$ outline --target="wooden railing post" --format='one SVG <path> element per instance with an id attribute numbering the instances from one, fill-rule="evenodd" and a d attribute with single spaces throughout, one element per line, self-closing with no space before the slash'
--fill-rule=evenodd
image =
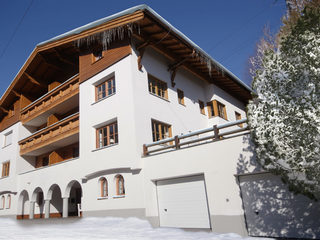
<path id="1" fill-rule="evenodd" d="M 180 149 L 180 141 L 178 137 L 179 136 L 175 136 L 174 138 L 175 144 L 176 149 Z"/>
<path id="2" fill-rule="evenodd" d="M 148 154 L 148 148 L 145 143 L 143 146 L 143 156 L 147 156 Z"/>
<path id="3" fill-rule="evenodd" d="M 215 140 L 219 140 L 219 128 L 218 130 L 217 125 L 215 125 L 213 126 L 214 134 L 214 138 Z"/>

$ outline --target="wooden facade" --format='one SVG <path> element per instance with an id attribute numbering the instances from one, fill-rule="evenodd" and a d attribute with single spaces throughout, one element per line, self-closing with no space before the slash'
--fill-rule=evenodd
<path id="1" fill-rule="evenodd" d="M 113 44 L 106 50 L 102 52 L 102 58 L 96 61 L 93 60 L 93 54 L 92 50 L 90 51 L 87 50 L 82 53 L 79 58 L 80 83 L 84 82 L 84 81 L 110 66 L 114 64 L 123 58 L 131 54 L 131 47 L 128 41 L 128 40 Z"/>

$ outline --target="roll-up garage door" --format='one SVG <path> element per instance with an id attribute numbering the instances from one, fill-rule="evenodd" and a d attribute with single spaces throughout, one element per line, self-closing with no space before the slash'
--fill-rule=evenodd
<path id="1" fill-rule="evenodd" d="M 205 184 L 203 174 L 198 176 L 195 176 L 179 178 L 157 181 L 158 204 L 160 221 L 160 226 L 165 227 L 194 228 L 210 228 L 210 221 Z"/>

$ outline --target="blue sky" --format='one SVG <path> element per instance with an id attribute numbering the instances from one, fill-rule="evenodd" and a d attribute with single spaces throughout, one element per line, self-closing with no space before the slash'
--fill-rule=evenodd
<path id="1" fill-rule="evenodd" d="M 263 34 L 263 29 L 267 24 L 272 31 L 277 31 L 281 23 L 281 18 L 285 13 L 285 0 L 199 0 L 195 1 L 163 0 L 120 0 L 116 1 L 98 0 L 1 0 L 0 19 L 1 36 L 0 41 L 0 95 L 2 95 L 37 44 L 65 32 L 93 21 L 110 15 L 139 4 L 147 4 L 219 62 L 240 78 L 244 82 L 249 85 L 250 81 L 248 74 L 248 58 L 254 54 L 256 44 Z"/>

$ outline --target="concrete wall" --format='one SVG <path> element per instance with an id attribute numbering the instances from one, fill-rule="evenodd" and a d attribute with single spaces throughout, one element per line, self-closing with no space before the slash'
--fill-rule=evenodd
<path id="1" fill-rule="evenodd" d="M 239 136 L 237 137 L 228 139 L 179 150 L 151 156 L 144 158 L 145 185 L 148 201 L 146 204 L 146 215 L 152 217 L 158 217 L 156 190 L 156 186 L 155 181 L 160 180 L 193 175 L 204 174 L 205 181 L 207 192 L 208 203 L 213 231 L 218 232 L 235 232 L 245 236 L 246 233 L 244 219 L 244 213 L 242 207 L 242 203 L 239 186 L 235 175 L 238 170 L 238 161 L 244 155 L 248 158 L 252 156 L 252 152 L 247 152 L 243 151 L 243 143 L 245 136 Z"/>

